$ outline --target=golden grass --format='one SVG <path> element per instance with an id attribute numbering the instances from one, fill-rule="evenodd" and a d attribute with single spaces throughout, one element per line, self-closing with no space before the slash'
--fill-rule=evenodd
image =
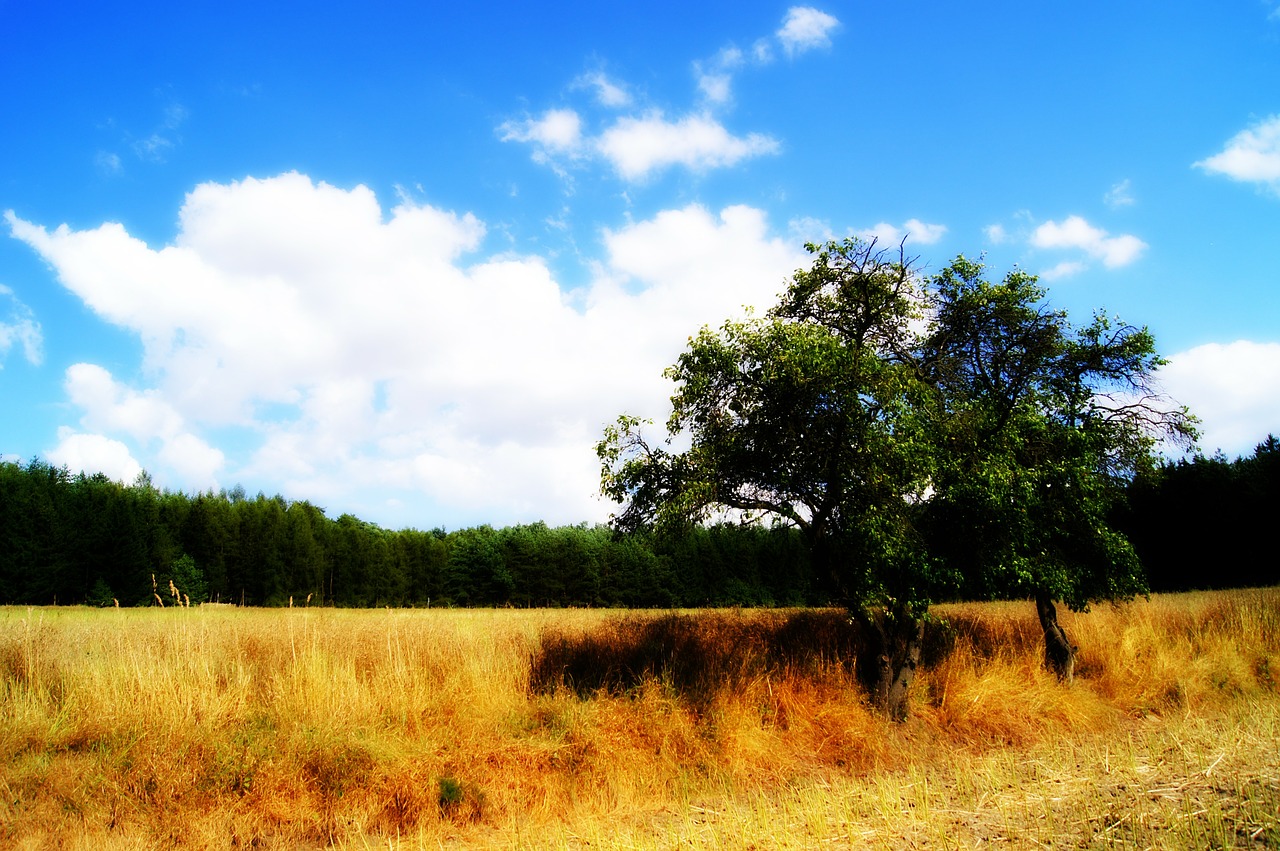
<path id="1" fill-rule="evenodd" d="M 1041 669 L 1040 633 L 1030 603 L 936 607 L 927 664 L 914 685 L 912 719 L 896 725 L 869 711 L 852 671 L 835 652 L 838 619 L 776 611 L 636 615 L 601 611 L 380 611 L 193 609 L 138 610 L 0 609 L 0 848 L 280 847 L 765 848 L 968 848 L 1000 841 L 1017 847 L 1277 847 L 1280 843 L 1280 590 L 1164 596 L 1061 618 L 1081 649 L 1076 684 L 1066 688 Z M 593 665 L 631 653 L 615 678 L 560 686 L 540 661 L 591 642 Z M 668 617 L 665 657 L 645 624 Z"/>

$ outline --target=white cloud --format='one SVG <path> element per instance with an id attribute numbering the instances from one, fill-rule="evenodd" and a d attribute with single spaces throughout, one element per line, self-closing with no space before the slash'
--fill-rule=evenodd
<path id="1" fill-rule="evenodd" d="M 82 411 L 81 425 L 95 433 L 127 436 L 139 447 L 158 446 L 156 453 L 160 466 L 153 465 L 153 472 L 160 476 L 172 471 L 178 480 L 193 489 L 215 488 L 225 461 L 224 454 L 187 430 L 183 417 L 158 389 L 137 391 L 116 382 L 107 370 L 95 364 L 80 363 L 69 367 L 66 374 L 65 387 L 69 400 Z"/>
<path id="2" fill-rule="evenodd" d="M 1280 114 L 1258 121 L 1254 126 L 1240 132 L 1229 141 L 1221 152 L 1204 160 L 1196 162 L 1194 166 L 1213 174 L 1220 174 L 1237 181 L 1259 183 L 1270 187 L 1272 191 L 1280 192 Z"/>
<path id="3" fill-rule="evenodd" d="M 1248 455 L 1268 433 L 1280 434 L 1280 342 L 1257 342 L 1241 340 L 1230 343 L 1209 343 L 1172 355 L 1159 374 L 1166 393 L 1187 407 L 1202 420 L 1201 448 L 1210 453 L 1220 449 L 1231 455 Z"/>
<path id="4" fill-rule="evenodd" d="M 629 181 L 643 180 L 653 173 L 674 165 L 681 165 L 696 171 L 732 166 L 745 159 L 779 152 L 780 146 L 777 140 L 755 132 L 743 137 L 732 136 L 716 119 L 706 114 L 688 115 L 674 122 L 668 120 L 657 110 L 640 118 L 628 117 L 620 119 L 596 140 L 596 147 L 621 177 Z"/>
<path id="5" fill-rule="evenodd" d="M 1003 225 L 996 223 L 983 228 L 983 232 L 989 242 L 993 244 L 1003 244 L 1009 239 L 1009 235 Z"/>
<path id="6" fill-rule="evenodd" d="M 903 228 L 909 239 L 921 244 L 935 244 L 946 234 L 947 226 L 939 224 L 930 224 L 914 218 L 904 223 Z"/>
<path id="7" fill-rule="evenodd" d="M 1118 209 L 1123 207 L 1132 206 L 1135 202 L 1132 192 L 1131 180 L 1127 178 L 1111 186 L 1104 196 L 1104 204 L 1113 209 Z"/>
<path id="8" fill-rule="evenodd" d="M 788 10 L 781 28 L 777 31 L 776 35 L 788 55 L 794 55 L 816 48 L 830 46 L 830 33 L 840 24 L 836 18 L 815 8 L 809 7 L 793 7 Z"/>
<path id="9" fill-rule="evenodd" d="M 781 144 L 766 133 L 753 132 L 740 137 L 730 133 L 712 111 L 722 112 L 732 103 L 735 74 L 748 64 L 765 65 L 772 61 L 773 51 L 768 39 L 758 39 L 749 52 L 730 44 L 710 58 L 692 63 L 697 86 L 698 109 L 669 121 L 661 108 L 631 111 L 597 133 L 586 130 L 579 112 L 569 109 L 549 109 L 540 116 L 505 121 L 497 127 L 501 140 L 534 145 L 533 159 L 569 179 L 569 165 L 582 166 L 585 160 L 604 159 L 623 180 L 640 181 L 668 167 L 679 166 L 698 171 L 728 167 L 752 157 L 779 152 Z M 831 43 L 831 34 L 840 22 L 833 16 L 811 7 L 791 7 L 774 36 L 790 57 Z M 634 100 L 626 86 L 597 70 L 575 78 L 570 88 L 594 90 L 598 103 L 614 109 L 631 106 Z"/>
<path id="10" fill-rule="evenodd" d="M 625 410 L 662 419 L 671 387 L 660 375 L 699 326 L 719 324 L 747 304 L 769 306 L 806 257 L 791 240 L 773 235 L 763 212 L 749 207 L 673 209 L 603 234 L 604 253 L 576 310 L 540 257 L 475 257 L 486 228 L 473 217 L 403 201 L 385 213 L 370 189 L 339 189 L 295 173 L 273 178 L 197 186 L 186 198 L 173 244 L 151 248 L 114 223 L 87 230 L 49 229 L 9 216 L 10 231 L 49 261 L 62 284 L 104 319 L 138 335 L 144 348 L 139 380 L 124 383 L 98 364 L 77 364 L 67 371 L 65 389 L 80 423 L 63 431 L 50 459 L 130 480 L 144 465 L 162 486 L 201 490 L 217 479 L 283 493 L 393 526 L 603 519 L 612 506 L 597 500 L 598 466 L 592 448 L 604 425 Z"/>
<path id="11" fill-rule="evenodd" d="M 905 240 L 918 244 L 933 244 L 939 241 L 948 229 L 945 225 L 926 223 L 913 217 L 899 227 L 885 222 L 881 222 L 871 227 L 856 231 L 854 235 L 867 242 L 875 241 L 883 246 L 898 245 Z"/>
<path id="12" fill-rule="evenodd" d="M 582 125 L 580 116 L 574 111 L 569 109 L 551 109 L 546 111 L 538 118 L 528 118 L 521 121 L 507 121 L 499 127 L 502 140 L 532 143 L 540 149 L 558 154 L 573 153 L 580 148 L 582 141 Z"/>
<path id="13" fill-rule="evenodd" d="M 1127 265 L 1135 261 L 1148 246 L 1133 235 L 1110 236 L 1106 231 L 1091 225 L 1082 217 L 1073 215 L 1061 222 L 1048 221 L 1036 228 L 1030 239 L 1031 244 L 1037 248 L 1056 249 L 1075 249 L 1082 250 L 1091 257 L 1101 260 L 1106 267 L 1113 268 Z"/>
<path id="14" fill-rule="evenodd" d="M 0 303 L 9 302 L 8 315 L 0 314 L 0 368 L 3 368 L 3 359 L 15 344 L 20 345 L 27 363 L 38 366 L 43 360 L 43 338 L 40 325 L 31 310 L 16 297 L 11 289 L 0 283 Z"/>
<path id="15" fill-rule="evenodd" d="M 58 435 L 59 443 L 45 454 L 55 466 L 63 466 L 74 472 L 103 473 L 114 480 L 126 483 L 132 483 L 144 467 L 134 458 L 125 444 L 104 435 L 80 433 L 64 427 L 60 429 Z"/>
<path id="16" fill-rule="evenodd" d="M 902 239 L 902 232 L 898 227 L 885 222 L 881 222 L 871 227 L 857 230 L 854 235 L 865 242 L 876 242 L 883 245 L 896 244 Z"/>
<path id="17" fill-rule="evenodd" d="M 663 169 L 678 165 L 697 171 L 732 166 L 745 159 L 779 151 L 778 141 L 755 132 L 744 137 L 734 136 L 709 114 L 692 114 L 675 121 L 668 121 L 659 110 L 640 117 L 623 116 L 595 138 L 584 137 L 580 115 L 570 109 L 547 110 L 541 117 L 507 122 L 499 127 L 502 140 L 530 143 L 535 146 L 534 161 L 554 166 L 564 175 L 560 161 L 581 159 L 591 154 L 601 157 L 626 181 L 640 181 Z"/>

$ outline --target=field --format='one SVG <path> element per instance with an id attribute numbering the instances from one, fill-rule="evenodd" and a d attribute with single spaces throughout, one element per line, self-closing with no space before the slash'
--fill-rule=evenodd
<path id="1" fill-rule="evenodd" d="M 867 707 L 846 653 L 849 638 L 834 612 L 730 611 L 644 614 L 581 610 L 484 610 L 0 609 L 0 846 L 7 848 L 303 847 L 386 848 L 966 848 L 982 846 L 1081 848 L 1277 848 L 1280 836 L 1280 590 L 1164 596 L 1061 618 L 1080 649 L 1077 679 L 1067 687 L 1041 669 L 1040 633 L 1030 603 L 938 607 L 907 723 L 889 723 Z"/>

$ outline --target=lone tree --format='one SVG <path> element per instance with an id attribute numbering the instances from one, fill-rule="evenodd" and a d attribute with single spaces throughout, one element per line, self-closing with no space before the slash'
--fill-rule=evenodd
<path id="1" fill-rule="evenodd" d="M 1070 646 L 1054 617 L 1053 599 L 1074 606 L 1144 591 L 1140 569 L 1127 544 L 1104 524 L 1117 482 L 1149 456 L 1153 432 L 1190 436 L 1186 412 L 1167 413 L 1147 391 L 1158 364 L 1148 332 L 1099 320 L 1077 333 L 1062 314 L 1044 309 L 1033 278 L 1016 272 L 998 286 L 983 281 L 981 265 L 959 258 L 938 276 L 922 280 L 900 248 L 893 254 L 855 240 L 808 246 L 815 257 L 811 269 L 797 271 L 780 302 L 764 316 L 701 331 L 665 375 L 677 384 L 665 440 L 655 444 L 644 435 L 640 419 L 624 414 L 596 447 L 602 463 L 602 492 L 623 505 L 613 522 L 623 531 L 646 526 L 671 529 L 726 516 L 791 524 L 803 530 L 819 580 L 875 640 L 870 678 L 873 702 L 894 719 L 906 717 L 908 692 L 920 658 L 925 615 L 932 599 L 962 589 L 986 593 L 998 588 L 1036 595 L 1053 647 Z M 1120 398 L 1118 388 L 1140 391 Z"/>
<path id="2" fill-rule="evenodd" d="M 602 463 L 602 492 L 624 506 L 613 520 L 624 531 L 651 524 L 668 529 L 735 514 L 745 521 L 769 519 L 798 526 L 805 536 L 817 574 L 830 596 L 848 607 L 879 640 L 872 691 L 875 702 L 896 718 L 905 715 L 907 693 L 920 657 L 924 615 L 935 587 L 951 584 L 945 566 L 930 556 L 917 520 L 936 463 L 924 411 L 929 390 L 915 364 L 913 320 L 920 318 L 923 303 L 918 281 L 900 250 L 896 258 L 850 241 L 817 249 L 812 269 L 797 272 L 781 302 L 764 317 L 725 324 L 718 332 L 704 328 L 665 375 L 677 384 L 664 443 L 650 443 L 636 417 L 622 416 L 596 447 Z M 673 452 L 671 444 L 683 434 L 690 448 Z"/>

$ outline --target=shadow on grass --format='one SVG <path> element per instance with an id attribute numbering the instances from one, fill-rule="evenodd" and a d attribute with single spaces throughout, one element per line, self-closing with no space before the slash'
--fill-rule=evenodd
<path id="1" fill-rule="evenodd" d="M 855 660 L 865 644 L 859 630 L 842 610 L 826 610 L 636 614 L 603 624 L 587 633 L 545 632 L 531 660 L 530 689 L 544 693 L 566 688 L 585 698 L 599 692 L 624 693 L 648 681 L 659 681 L 695 705 L 705 703 L 721 690 L 738 688 L 760 677 L 784 675 L 823 679 L 847 679 L 855 673 Z"/>
<path id="2" fill-rule="evenodd" d="M 599 693 L 623 694 L 648 681 L 658 681 L 694 705 L 706 705 L 720 692 L 737 690 L 757 679 L 791 677 L 868 688 L 874 677 L 876 644 L 861 625 L 840 609 L 799 609 L 625 615 L 584 632 L 545 630 L 531 660 L 530 689 L 537 694 L 567 689 L 584 698 Z M 1039 636 L 1034 622 L 1012 624 L 968 613 L 956 613 L 927 622 L 921 664 L 926 670 L 942 663 L 960 643 L 968 643 L 979 657 L 990 658 L 1002 652 L 1027 652 Z"/>

